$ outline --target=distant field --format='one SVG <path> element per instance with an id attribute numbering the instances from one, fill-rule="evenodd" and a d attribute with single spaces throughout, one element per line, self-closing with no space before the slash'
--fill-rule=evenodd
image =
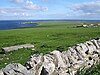
<path id="1" fill-rule="evenodd" d="M 82 22 L 79 22 L 75 21 L 77 22 L 73 21 L 68 21 L 70 22 L 62 21 L 52 21 L 48 22 L 38 22 L 39 26 L 40 27 L 45 28 L 43 27 L 48 28 L 59 28 L 70 27 L 74 27 L 78 25 L 82 25 Z"/>
<path id="2" fill-rule="evenodd" d="M 44 54 L 54 50 L 56 49 L 61 51 L 66 50 L 70 46 L 72 46 L 78 43 L 84 42 L 84 41 L 92 39 L 98 36 L 100 36 L 100 27 L 95 27 L 91 28 L 93 27 L 87 28 L 74 28 L 75 26 L 80 25 L 83 23 L 81 22 L 65 22 L 59 21 L 61 22 L 38 22 L 39 26 L 31 28 L 24 28 L 16 29 L 4 30 L 0 30 L 0 48 L 8 46 L 16 45 L 21 44 L 27 43 L 31 43 L 35 45 L 35 49 L 37 50 L 33 51 L 30 49 L 22 49 L 18 51 L 15 51 L 11 53 L 7 53 L 6 55 L 2 54 L 2 52 L 0 52 L 0 58 L 4 58 L 2 59 L 4 60 L 0 59 L 0 68 L 4 67 L 6 64 L 7 62 L 7 64 L 11 62 L 16 62 L 24 64 L 24 62 L 26 62 L 30 55 L 36 53 L 44 53 Z M 8 58 L 10 59 L 7 59 Z"/>

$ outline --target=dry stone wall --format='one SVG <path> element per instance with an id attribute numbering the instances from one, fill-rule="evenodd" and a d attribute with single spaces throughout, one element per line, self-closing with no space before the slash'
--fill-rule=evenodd
<path id="1" fill-rule="evenodd" d="M 32 55 L 28 61 L 27 62 L 25 66 L 20 65 L 22 64 L 15 63 L 7 65 L 4 69 L 0 71 L 1 74 L 0 75 L 16 75 L 14 74 L 19 75 L 75 75 L 78 69 L 83 67 L 88 68 L 97 63 L 100 63 L 100 39 L 98 38 L 96 39 L 92 39 L 94 40 L 87 41 L 83 43 L 77 44 L 76 46 L 70 47 L 69 48 L 67 51 L 60 52 L 60 51 L 55 50 L 50 53 L 45 55 L 41 54 L 36 54 Z"/>

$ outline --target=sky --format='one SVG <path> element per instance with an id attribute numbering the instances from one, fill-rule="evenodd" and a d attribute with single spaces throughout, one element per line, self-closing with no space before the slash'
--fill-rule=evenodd
<path id="1" fill-rule="evenodd" d="M 40 19 L 38 20 L 55 19 L 76 19 L 91 20 L 100 20 L 100 0 L 0 0 L 0 20 L 36 20 Z"/>

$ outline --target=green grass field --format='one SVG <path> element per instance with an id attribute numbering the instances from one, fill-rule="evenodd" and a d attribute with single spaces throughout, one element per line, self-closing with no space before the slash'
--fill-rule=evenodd
<path id="1" fill-rule="evenodd" d="M 9 46 L 22 44 L 26 43 L 30 43 L 35 45 L 35 51 L 33 51 L 30 49 L 23 49 L 16 51 L 10 52 L 12 53 L 2 54 L 1 50 L 0 51 L 0 68 L 1 68 L 10 63 L 13 62 L 24 64 L 25 64 L 25 63 L 30 56 L 31 55 L 35 53 L 44 53 L 44 54 L 54 50 L 56 49 L 62 51 L 67 50 L 67 48 L 74 45 L 79 43 L 84 42 L 87 40 L 93 39 L 94 38 L 98 36 L 100 36 L 100 27 L 81 28 L 75 28 L 76 25 L 80 25 L 83 23 L 81 22 L 65 22 L 59 21 L 61 22 L 38 22 L 39 26 L 35 27 L 27 28 L 11 29 L 7 30 L 0 30 L 0 49 L 3 47 Z"/>

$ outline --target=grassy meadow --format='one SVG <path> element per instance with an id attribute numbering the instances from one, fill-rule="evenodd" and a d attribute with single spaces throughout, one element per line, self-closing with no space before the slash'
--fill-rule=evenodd
<path id="1" fill-rule="evenodd" d="M 44 53 L 44 54 L 54 50 L 56 49 L 57 50 L 63 51 L 68 49 L 68 47 L 72 46 L 79 43 L 84 42 L 87 40 L 93 39 L 94 38 L 98 36 L 100 36 L 100 27 L 81 28 L 75 28 L 75 26 L 80 25 L 83 23 L 81 22 L 69 22 L 71 21 L 67 22 L 66 21 L 62 22 L 62 21 L 57 22 L 59 21 L 52 22 L 48 21 L 50 22 L 37 22 L 39 25 L 36 27 L 23 28 L 15 29 L 4 30 L 0 30 L 0 68 L 1 68 L 10 63 L 13 62 L 24 64 L 25 64 L 25 63 L 30 56 L 31 55 L 35 53 Z M 24 44 L 26 43 L 30 43 L 35 45 L 35 51 L 33 51 L 30 49 L 23 49 L 16 51 L 11 52 L 9 53 L 3 54 L 1 50 L 2 47 L 10 46 L 15 45 Z"/>

